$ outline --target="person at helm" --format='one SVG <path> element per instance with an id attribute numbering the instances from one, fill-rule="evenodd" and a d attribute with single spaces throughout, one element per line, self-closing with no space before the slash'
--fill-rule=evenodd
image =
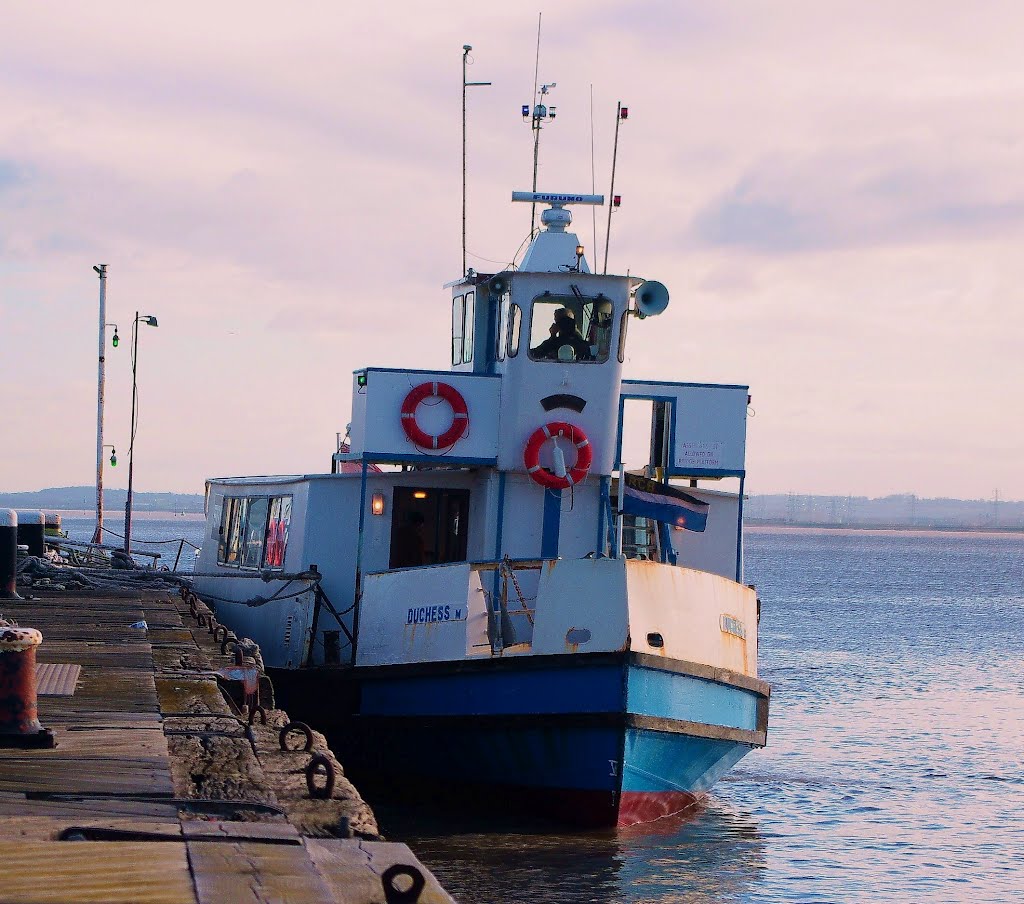
<path id="1" fill-rule="evenodd" d="M 593 359 L 589 345 L 576 330 L 575 315 L 571 309 L 563 307 L 555 310 L 549 338 L 530 350 L 531 357 L 540 359 L 588 361 Z M 561 351 L 567 347 L 572 350 L 572 357 L 567 357 L 567 352 Z"/>

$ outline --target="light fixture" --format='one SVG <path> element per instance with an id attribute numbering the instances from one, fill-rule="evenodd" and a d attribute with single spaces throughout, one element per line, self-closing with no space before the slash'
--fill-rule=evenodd
<path id="1" fill-rule="evenodd" d="M 367 374 L 364 372 L 357 375 L 357 386 L 362 387 L 366 387 L 367 383 Z"/>
<path id="2" fill-rule="evenodd" d="M 418 490 L 413 492 L 413 498 L 420 500 L 426 499 L 428 495 L 426 491 Z"/>
<path id="3" fill-rule="evenodd" d="M 158 327 L 158 322 L 156 316 L 152 315 L 145 315 L 138 318 L 140 323 L 144 323 L 153 327 Z"/>
<path id="4" fill-rule="evenodd" d="M 575 249 L 576 259 L 576 271 L 579 271 L 581 267 L 581 263 L 584 253 L 584 247 L 582 244 L 578 244 Z"/>
<path id="5" fill-rule="evenodd" d="M 111 445 L 105 444 L 103 448 L 111 448 L 111 454 L 109 460 L 111 467 L 117 467 L 117 460 L 116 449 Z"/>
<path id="6" fill-rule="evenodd" d="M 371 498 L 371 513 L 374 515 L 380 516 L 384 514 L 385 510 L 385 499 L 383 493 L 374 493 Z"/>

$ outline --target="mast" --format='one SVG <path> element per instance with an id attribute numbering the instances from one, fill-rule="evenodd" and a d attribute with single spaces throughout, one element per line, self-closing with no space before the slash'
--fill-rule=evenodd
<path id="1" fill-rule="evenodd" d="M 617 157 L 617 151 L 619 136 L 619 124 L 628 117 L 628 108 L 623 107 L 620 100 L 617 105 L 616 123 L 611 174 L 611 181 L 609 193 L 609 206 L 608 223 L 606 233 L 606 245 L 604 259 L 603 274 L 607 273 L 611 220 L 613 210 L 619 206 L 619 200 L 614 193 L 614 188 Z"/>
<path id="2" fill-rule="evenodd" d="M 467 243 L 466 239 L 467 205 L 467 105 L 467 88 L 474 86 L 489 86 L 492 82 L 466 82 L 467 67 L 470 63 L 468 58 L 473 46 L 466 44 L 463 46 L 462 69 L 462 275 L 467 274 Z"/>

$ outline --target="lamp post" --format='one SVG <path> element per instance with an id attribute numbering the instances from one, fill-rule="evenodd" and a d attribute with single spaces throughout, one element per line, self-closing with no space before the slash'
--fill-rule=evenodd
<path id="1" fill-rule="evenodd" d="M 92 267 L 100 279 L 99 310 L 98 389 L 97 404 L 96 502 L 96 526 L 93 538 L 94 543 L 102 542 L 103 522 L 103 432 L 105 381 L 105 327 L 106 263 Z"/>
<path id="2" fill-rule="evenodd" d="M 140 316 L 136 311 L 133 324 L 132 345 L 132 408 L 130 434 L 128 482 L 125 515 L 124 538 L 124 552 L 130 555 L 131 549 L 131 527 L 133 484 L 133 455 L 134 443 L 137 427 L 137 378 L 138 326 L 140 322 L 153 327 L 158 327 L 157 317 L 150 315 Z"/>

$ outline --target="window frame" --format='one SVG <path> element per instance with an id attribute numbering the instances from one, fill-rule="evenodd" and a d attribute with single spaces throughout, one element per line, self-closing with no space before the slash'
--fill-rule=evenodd
<path id="1" fill-rule="evenodd" d="M 217 566 L 248 571 L 275 570 L 282 570 L 287 548 L 294 502 L 293 494 L 278 494 L 222 496 L 221 525 L 218 536 Z M 263 527 L 259 561 L 255 564 L 245 564 L 245 536 L 248 532 L 249 518 L 253 503 L 266 500 L 266 516 Z M 266 565 L 268 535 L 270 527 L 270 515 L 275 502 L 279 502 L 279 510 L 283 511 L 287 502 L 287 518 L 280 565 Z M 232 552 L 231 543 L 240 537 L 242 542 L 236 543 L 235 561 L 227 561 Z"/>
<path id="2" fill-rule="evenodd" d="M 624 363 L 625 353 L 625 344 L 627 332 L 628 320 L 631 311 L 627 308 L 621 315 L 617 351 L 617 358 L 619 363 Z"/>
<path id="3" fill-rule="evenodd" d="M 578 305 L 582 313 L 584 308 L 589 304 L 591 308 L 589 323 L 592 323 L 596 313 L 596 305 L 603 300 L 607 301 L 607 297 L 601 294 L 594 296 L 556 295 L 548 293 L 544 293 L 533 298 L 530 305 L 529 340 L 527 347 L 527 355 L 530 360 L 540 363 L 569 364 L 605 364 L 610 358 L 610 340 L 603 358 L 594 355 L 588 360 L 575 359 L 571 361 L 563 361 L 556 358 L 548 358 L 534 357 L 532 351 L 534 319 L 539 305 L 551 306 L 552 310 L 562 307 L 568 307 L 572 308 Z M 577 329 L 577 335 L 586 340 Z M 600 352 L 600 342 L 598 348 Z"/>
<path id="4" fill-rule="evenodd" d="M 465 294 L 454 295 L 452 301 L 452 308 L 451 357 L 453 366 L 461 364 L 463 355 L 465 323 Z M 456 322 L 460 328 L 460 333 L 456 336 Z M 456 310 L 459 312 L 457 317 Z"/>
<path id="5" fill-rule="evenodd" d="M 474 358 L 476 302 L 476 292 L 470 291 L 465 294 L 463 329 L 463 347 L 461 363 L 466 364 L 472 363 Z"/>
<path id="6" fill-rule="evenodd" d="M 507 353 L 507 358 L 515 358 L 519 353 L 521 344 L 520 337 L 522 325 L 522 309 L 521 305 L 515 302 L 511 302 L 509 310 L 508 350 Z"/>

